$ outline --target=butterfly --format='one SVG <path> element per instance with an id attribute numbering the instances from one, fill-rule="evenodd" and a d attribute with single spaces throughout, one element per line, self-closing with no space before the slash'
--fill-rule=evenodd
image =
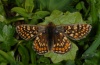
<path id="1" fill-rule="evenodd" d="M 56 25 L 51 22 L 47 25 L 30 25 L 26 24 L 18 25 L 16 28 L 17 33 L 21 36 L 20 37 L 26 40 L 34 39 L 33 46 L 34 52 L 35 50 L 37 54 L 42 55 L 50 51 L 54 51 L 52 52 L 59 54 L 64 54 L 70 50 L 71 46 L 71 41 L 69 39 L 75 40 L 79 40 L 85 38 L 91 30 L 92 26 L 88 24 L 74 24 L 60 25 Z"/>

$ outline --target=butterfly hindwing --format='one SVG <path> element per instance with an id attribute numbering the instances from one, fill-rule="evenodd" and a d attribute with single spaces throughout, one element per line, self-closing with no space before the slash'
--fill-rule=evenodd
<path id="1" fill-rule="evenodd" d="M 47 35 L 46 34 L 41 32 L 42 33 L 39 33 L 35 39 L 33 45 L 33 49 L 38 53 L 36 54 L 42 55 L 43 55 L 43 54 L 48 52 L 48 42 Z"/>
<path id="2" fill-rule="evenodd" d="M 63 54 L 67 52 L 68 52 L 71 47 L 71 43 L 69 39 L 67 38 L 65 34 L 62 33 L 64 32 L 60 32 L 63 30 L 59 29 L 60 30 L 56 29 L 54 35 L 54 39 L 53 37 L 54 41 L 53 44 L 52 49 L 54 52 L 59 54 Z M 63 27 L 58 27 L 61 28 Z"/>
<path id="3" fill-rule="evenodd" d="M 37 35 L 38 31 L 38 27 L 34 25 L 27 25 L 23 24 L 25 25 L 20 25 L 16 27 L 16 30 L 17 32 L 21 37 L 22 38 L 26 40 L 28 40 L 33 38 Z"/>
<path id="4" fill-rule="evenodd" d="M 91 25 L 87 24 L 75 24 L 73 25 L 67 25 L 63 27 L 65 28 L 63 28 L 66 35 L 68 37 L 74 40 L 79 40 L 87 36 L 87 35 L 90 31 L 91 29 Z"/>

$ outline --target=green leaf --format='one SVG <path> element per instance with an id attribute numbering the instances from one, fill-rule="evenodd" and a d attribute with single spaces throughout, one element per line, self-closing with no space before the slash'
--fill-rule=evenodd
<path id="1" fill-rule="evenodd" d="M 8 63 L 8 62 L 1 54 L 0 56 L 0 62 L 4 63 Z"/>
<path id="2" fill-rule="evenodd" d="M 31 60 L 30 60 L 32 64 L 32 65 L 36 65 L 37 60 L 36 57 L 36 53 L 33 49 L 32 46 L 33 40 L 31 41 L 27 41 L 29 42 L 25 44 L 27 45 L 25 45 L 29 51 L 30 56 L 29 56 Z"/>
<path id="3" fill-rule="evenodd" d="M 4 26 L 1 32 L 0 33 L 0 42 L 1 40 L 2 44 L 0 44 L 1 49 L 6 50 L 4 51 L 9 51 L 11 46 L 12 46 L 16 43 L 16 39 L 13 37 L 14 33 L 14 27 L 13 29 L 11 25 L 6 26 L 8 25 L 4 25 Z"/>
<path id="4" fill-rule="evenodd" d="M 10 51 L 8 54 L 1 50 L 0 49 L 0 54 L 3 58 L 9 62 L 10 62 L 11 65 L 16 65 L 16 61 L 15 61 L 13 56 L 10 54 L 9 55 Z"/>
<path id="5" fill-rule="evenodd" d="M 99 65 L 100 55 L 100 50 L 97 50 L 94 54 L 93 52 L 93 56 L 90 58 L 85 59 L 85 63 L 82 65 L 96 65 L 94 64 Z"/>
<path id="6" fill-rule="evenodd" d="M 23 4 L 24 0 L 15 0 L 17 5 L 20 7 L 23 6 L 24 2 Z"/>
<path id="7" fill-rule="evenodd" d="M 46 16 L 50 14 L 50 12 L 46 11 L 37 11 L 36 13 L 35 11 L 35 16 L 36 14 L 38 18 L 41 19 Z"/>
<path id="8" fill-rule="evenodd" d="M 1 34 L 0 35 L 0 40 L 2 43 L 3 39 L 3 38 Z"/>
<path id="9" fill-rule="evenodd" d="M 33 11 L 34 7 L 34 5 L 33 0 L 25 0 L 25 9 L 26 11 L 31 13 Z"/>
<path id="10" fill-rule="evenodd" d="M 8 26 L 6 25 L 4 26 L 2 31 L 4 36 L 8 37 L 12 37 L 14 33 L 14 30 L 11 25 Z"/>
<path id="11" fill-rule="evenodd" d="M 1 65 L 7 65 L 7 63 L 3 62 L 1 63 L 0 64 Z"/>
<path id="12" fill-rule="evenodd" d="M 40 64 L 42 63 L 49 64 L 50 64 L 50 62 L 48 58 L 41 56 L 37 62 Z"/>
<path id="13" fill-rule="evenodd" d="M 4 22 L 6 19 L 4 16 L 0 15 L 0 22 Z"/>
<path id="14" fill-rule="evenodd" d="M 74 61 L 75 60 L 70 60 L 66 62 L 66 65 L 76 65 Z"/>
<path id="15" fill-rule="evenodd" d="M 1 29 L 2 30 L 5 24 L 2 22 L 0 22 L 0 31 Z M 0 32 L 1 34 L 1 31 Z"/>
<path id="16" fill-rule="evenodd" d="M 73 1 L 71 0 L 38 0 L 38 2 L 40 5 L 40 9 L 43 10 L 41 9 L 46 9 L 50 11 L 56 10 L 60 10 L 63 11 L 67 9 L 68 11 L 68 8 L 69 4 Z"/>
<path id="17" fill-rule="evenodd" d="M 97 14 L 99 18 L 99 22 L 100 20 L 100 6 L 99 8 L 100 4 L 100 1 L 98 0 L 96 0 L 96 5 L 97 13 L 99 14 Z"/>
<path id="18" fill-rule="evenodd" d="M 28 51 L 24 46 L 20 45 L 18 49 L 19 52 L 22 58 L 22 62 L 24 65 L 28 65 L 29 61 L 29 56 Z"/>
<path id="19" fill-rule="evenodd" d="M 76 9 L 81 10 L 83 7 L 82 8 L 83 2 L 79 2 L 76 6 Z"/>
<path id="20" fill-rule="evenodd" d="M 82 20 L 82 17 L 80 13 L 79 12 L 69 13 L 71 12 L 62 13 L 61 11 L 55 10 L 54 10 L 49 17 L 46 17 L 44 22 L 40 24 L 49 24 L 47 23 L 52 22 L 56 25 L 65 24 L 63 25 L 68 24 L 79 24 L 86 23 L 86 22 Z"/>
<path id="21" fill-rule="evenodd" d="M 4 5 L 1 0 L 0 1 L 0 15 L 5 16 L 6 15 L 4 7 L 3 8 Z"/>
<path id="22" fill-rule="evenodd" d="M 47 11 L 37 11 L 37 13 L 36 11 L 32 17 L 32 19 L 30 23 L 33 24 L 38 23 L 39 18 L 40 19 L 42 19 L 51 13 Z"/>
<path id="23" fill-rule="evenodd" d="M 24 17 L 29 17 L 29 15 L 24 8 L 19 7 L 15 7 L 10 10 L 13 11 L 19 14 Z"/>
<path id="24" fill-rule="evenodd" d="M 36 59 L 36 54 L 33 50 L 32 48 L 30 52 L 31 58 L 31 60 L 32 64 L 36 65 L 37 60 Z"/>
<path id="25" fill-rule="evenodd" d="M 63 54 L 58 54 L 51 52 L 46 53 L 44 56 L 46 57 L 50 57 L 53 63 L 57 63 L 62 61 L 63 60 L 74 60 L 76 55 L 76 51 L 79 49 L 77 47 L 73 42 L 71 48 L 67 53 Z"/>
<path id="26" fill-rule="evenodd" d="M 98 23 L 98 15 L 96 14 L 98 14 L 97 10 L 99 9 L 97 9 L 98 5 L 96 8 L 95 0 L 90 0 L 90 5 L 91 3 L 90 7 L 91 6 L 90 14 L 92 18 L 92 23 L 95 27 Z"/>

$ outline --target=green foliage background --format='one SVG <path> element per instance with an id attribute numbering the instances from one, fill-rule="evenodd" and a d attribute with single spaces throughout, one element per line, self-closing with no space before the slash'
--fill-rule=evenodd
<path id="1" fill-rule="evenodd" d="M 0 65 L 100 65 L 100 26 L 100 1 L 98 0 L 82 0 L 84 1 L 78 0 L 0 0 Z M 15 27 L 16 29 L 16 26 L 22 23 L 37 25 L 46 25 L 49 23 L 47 22 L 52 22 L 56 25 L 59 25 L 64 24 L 62 25 L 71 24 L 79 24 L 84 23 L 91 24 L 92 28 L 91 32 L 90 33 L 87 37 L 83 39 L 78 41 L 73 41 L 72 39 L 72 47 L 70 51 L 63 55 L 56 54 L 52 52 L 49 52 L 42 56 L 37 54 L 36 53 L 32 48 L 33 40 L 26 41 L 20 38 L 16 32 Z"/>

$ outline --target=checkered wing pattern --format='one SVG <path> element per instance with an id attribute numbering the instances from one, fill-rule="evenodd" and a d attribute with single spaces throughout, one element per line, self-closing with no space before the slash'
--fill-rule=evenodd
<path id="1" fill-rule="evenodd" d="M 54 40 L 52 48 L 53 51 L 58 54 L 63 54 L 67 52 L 68 52 L 71 47 L 71 43 L 69 39 L 68 39 L 64 33 L 63 31 L 62 33 L 63 29 L 61 29 L 62 27 L 63 26 L 56 28 L 54 35 L 54 39 L 53 37 Z"/>
<path id="2" fill-rule="evenodd" d="M 71 47 L 71 42 L 68 38 L 75 40 L 79 40 L 87 36 L 87 35 L 90 31 L 92 27 L 92 26 L 88 24 L 82 24 L 66 25 L 62 25 L 56 26 L 52 24 L 47 25 L 49 26 L 43 26 L 31 25 L 27 25 L 23 24 L 25 25 L 20 25 L 16 27 L 16 30 L 19 35 L 24 39 L 26 40 L 30 40 L 30 39 L 34 38 L 33 47 L 34 50 L 40 55 L 42 55 L 48 52 L 49 51 L 53 51 L 55 53 L 59 54 L 63 54 L 69 51 Z"/>
<path id="3" fill-rule="evenodd" d="M 63 28 L 66 35 L 68 37 L 74 40 L 79 40 L 87 36 L 87 35 L 90 31 L 92 27 L 91 25 L 87 24 L 75 24 L 73 25 L 67 25 L 63 27 L 65 28 Z"/>
<path id="4" fill-rule="evenodd" d="M 45 32 L 45 30 L 46 26 L 41 26 L 31 25 L 27 25 L 23 24 L 25 25 L 20 25 L 16 27 L 16 30 L 17 32 L 23 39 L 28 40 L 29 40 L 33 38 L 35 39 L 33 45 L 33 49 L 40 55 L 44 54 L 44 53 L 48 52 L 48 45 L 47 34 L 49 34 Z"/>
<path id="5" fill-rule="evenodd" d="M 27 25 L 23 24 L 25 25 L 20 25 L 16 27 L 16 29 L 17 33 L 21 36 L 20 37 L 26 40 L 32 39 L 32 38 L 36 37 L 36 36 L 38 32 L 38 27 L 34 25 Z"/>
<path id="6" fill-rule="evenodd" d="M 47 41 L 48 37 L 47 39 L 47 34 L 40 32 L 42 33 L 39 33 L 35 39 L 33 45 L 33 49 L 38 53 L 36 54 L 42 55 L 47 52 L 48 52 L 49 48 L 48 47 L 48 39 Z"/>

